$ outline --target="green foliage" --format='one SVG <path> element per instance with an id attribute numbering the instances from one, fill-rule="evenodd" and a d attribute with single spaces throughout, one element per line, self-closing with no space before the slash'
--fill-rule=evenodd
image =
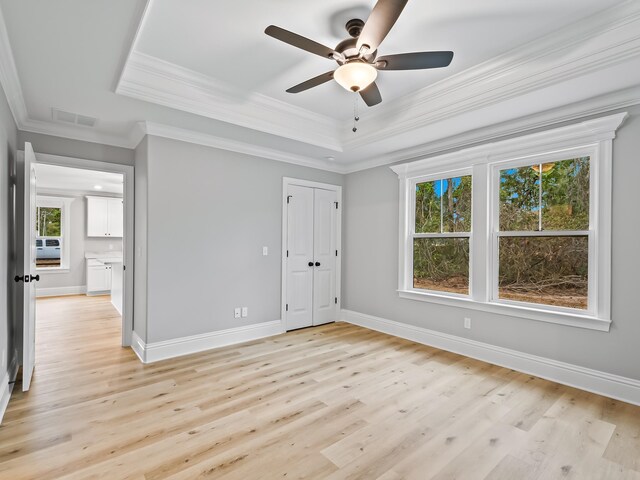
<path id="1" fill-rule="evenodd" d="M 584 230 L 589 228 L 589 157 L 583 157 L 542 165 L 542 175 L 538 165 L 502 170 L 500 177 L 500 230 L 505 231 L 538 231 L 541 223 L 542 230 Z"/>
<path id="2" fill-rule="evenodd" d="M 38 235 L 44 237 L 57 237 L 61 236 L 61 209 L 56 207 L 38 207 L 37 212 L 37 225 Z"/>
<path id="3" fill-rule="evenodd" d="M 416 184 L 416 233 L 436 233 L 469 232 L 471 228 L 471 220 L 472 176 L 464 176 Z M 468 293 L 469 247 L 469 241 L 465 238 L 447 239 L 421 238 L 414 241 L 414 274 L 416 285 L 420 288 L 427 288 Z M 438 284 L 430 286 L 434 282 Z"/>
<path id="4" fill-rule="evenodd" d="M 589 156 L 544 164 L 505 169 L 500 172 L 500 231 L 588 230 L 589 226 Z M 579 308 L 586 308 L 588 265 L 588 241 L 586 236 L 562 237 L 505 237 L 500 240 L 500 262 L 499 283 L 502 297 L 541 303 L 554 303 Z M 415 233 L 431 233 L 470 232 L 471 226 L 472 176 L 466 176 L 416 184 Z M 463 292 L 468 288 L 469 260 L 469 243 L 467 238 L 419 238 L 414 240 L 414 285 L 418 288 Z M 558 303 L 556 298 L 563 295 L 571 299 Z"/>

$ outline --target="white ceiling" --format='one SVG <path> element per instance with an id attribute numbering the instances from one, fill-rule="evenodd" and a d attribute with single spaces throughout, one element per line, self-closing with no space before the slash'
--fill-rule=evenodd
<path id="1" fill-rule="evenodd" d="M 342 171 L 365 162 L 398 159 L 417 146 L 471 130 L 514 119 L 640 84 L 640 58 L 637 37 L 630 42 L 612 26 L 622 14 L 632 31 L 640 21 L 637 0 L 501 0 L 411 1 L 380 49 L 381 54 L 447 49 L 456 52 L 450 68 L 426 71 L 380 72 L 379 83 L 384 102 L 370 110 L 362 104 L 359 133 L 353 135 L 349 119 L 353 110 L 351 95 L 332 82 L 296 95 L 284 93 L 287 88 L 336 66 L 331 61 L 303 52 L 263 34 L 264 28 L 273 23 L 333 47 L 345 36 L 340 30 L 353 8 L 364 16 L 374 1 L 224 0 L 55 0 L 0 0 L 0 44 L 0 73 L 15 66 L 25 112 L 15 114 L 21 129 L 131 147 L 139 140 L 135 127 L 142 121 L 156 126 L 152 130 L 179 128 L 199 137 L 210 136 L 212 145 L 250 145 L 248 151 L 269 152 L 265 156 Z M 52 123 L 51 108 L 98 118 L 94 128 Z M 11 97 L 21 96 L 3 83 Z M 621 4 L 631 7 L 613 14 Z M 141 69 L 140 58 L 149 64 Z"/>
<path id="2" fill-rule="evenodd" d="M 36 164 L 36 184 L 39 192 L 71 192 L 75 193 L 80 192 L 87 193 L 92 192 L 97 195 L 105 193 L 123 195 L 123 174 L 96 171 L 66 167 L 44 164 Z M 95 188 L 97 186 L 102 188 Z"/>
<path id="3" fill-rule="evenodd" d="M 268 25 L 275 24 L 332 47 L 349 36 L 342 27 L 351 16 L 339 13 L 360 7 L 366 15 L 376 2 L 369 1 L 324 0 L 320 2 L 307 2 L 296 0 L 265 1 L 209 0 L 154 0 L 136 45 L 139 51 L 204 74 L 221 82 L 231 88 L 260 93 L 336 119 L 346 119 L 353 115 L 352 95 L 334 82 L 295 95 L 284 92 L 287 88 L 337 67 L 335 62 L 303 51 L 266 36 L 263 32 Z M 614 4 L 620 0 L 475 0 L 437 1 L 413 0 L 408 3 L 398 21 L 379 49 L 379 55 L 416 51 L 451 50 L 455 55 L 451 67 L 424 71 L 381 72 L 378 81 L 384 102 L 389 102 L 482 62 Z"/>

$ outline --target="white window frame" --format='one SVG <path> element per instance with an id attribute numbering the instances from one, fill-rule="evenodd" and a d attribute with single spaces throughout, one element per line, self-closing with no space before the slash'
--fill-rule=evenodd
<path id="1" fill-rule="evenodd" d="M 70 245 L 71 223 L 71 215 L 70 206 L 74 198 L 70 197 L 61 197 L 42 195 L 36 195 L 36 207 L 53 208 L 61 208 L 62 247 L 60 266 L 54 267 L 36 267 L 37 272 L 54 273 L 67 273 L 70 269 Z"/>
<path id="2" fill-rule="evenodd" d="M 616 131 L 627 117 L 627 113 L 620 113 L 557 128 L 390 167 L 399 177 L 399 249 L 398 294 L 402 298 L 447 305 L 546 322 L 609 332 L 611 321 L 611 240 L 612 146 Z M 589 305 L 587 310 L 582 310 L 497 299 L 498 270 L 497 242 L 499 223 L 499 170 L 517 165 L 528 165 L 575 158 L 582 156 L 590 156 Z M 470 240 L 470 296 L 417 289 L 413 288 L 413 238 L 415 207 L 415 185 L 430 178 L 446 178 L 463 175 L 459 172 L 472 172 L 472 224 Z M 566 236 L 572 232 L 561 232 Z M 484 256 L 477 252 L 488 252 Z"/>
<path id="3" fill-rule="evenodd" d="M 469 298 L 472 291 L 472 281 L 473 277 L 472 273 L 473 243 L 472 239 L 473 231 L 473 187 L 472 190 L 472 198 L 471 213 L 472 225 L 469 232 L 419 233 L 415 232 L 416 195 L 415 194 L 417 185 L 421 183 L 443 180 L 466 176 L 472 176 L 472 169 L 466 168 L 435 174 L 427 175 L 410 179 L 408 187 L 413 194 L 409 196 L 408 221 L 408 232 L 405 249 L 410 267 L 405 269 L 405 284 L 413 286 L 413 282 L 414 272 L 413 267 L 414 239 L 419 238 L 469 238 L 469 254 L 470 258 L 469 275 L 469 294 L 461 294 L 436 290 L 414 289 L 420 292 L 426 292 L 437 295 L 442 293 L 452 297 L 461 298 Z"/>

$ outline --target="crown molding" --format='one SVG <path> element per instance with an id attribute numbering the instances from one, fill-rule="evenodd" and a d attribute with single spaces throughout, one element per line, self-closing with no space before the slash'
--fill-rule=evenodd
<path id="1" fill-rule="evenodd" d="M 631 0 L 598 13 L 466 70 L 381 107 L 361 120 L 363 134 L 351 139 L 344 137 L 344 149 L 348 151 L 400 134 L 421 128 L 461 114 L 476 110 L 598 70 L 615 65 L 640 55 L 640 2 Z"/>
<path id="2" fill-rule="evenodd" d="M 567 148 L 578 145 L 584 146 L 614 139 L 618 129 L 628 117 L 628 112 L 622 112 L 552 129 L 479 145 L 433 157 L 388 167 L 402 179 L 409 178 L 417 173 L 424 174 L 425 169 L 446 167 L 455 169 L 461 165 L 477 164 L 518 158 L 522 155 L 532 155 L 535 149 L 536 154 Z"/>
<path id="3" fill-rule="evenodd" d="M 30 119 L 26 119 L 17 127 L 22 131 L 55 136 L 81 141 L 101 144 L 125 148 L 129 149 L 133 148 L 131 140 L 125 136 L 107 134 L 98 132 L 88 127 L 73 126 L 60 123 L 43 121 Z"/>
<path id="4" fill-rule="evenodd" d="M 324 160 L 314 159 L 300 155 L 229 139 L 209 134 L 151 122 L 139 122 L 137 128 L 138 134 L 160 137 L 214 148 L 244 154 L 317 169 L 339 173 L 344 173 L 341 167 Z"/>
<path id="5" fill-rule="evenodd" d="M 116 89 L 116 93 L 229 123 L 340 152 L 342 147 L 339 141 L 338 123 L 329 118 L 255 92 L 247 93 L 195 71 L 137 51 L 132 51 Z"/>
<path id="6" fill-rule="evenodd" d="M 459 134 L 409 148 L 396 151 L 360 162 L 350 164 L 343 170 L 346 174 L 386 165 L 414 160 L 454 150 L 497 140 L 502 138 L 581 119 L 610 112 L 640 104 L 640 86 L 613 92 L 527 116 Z"/>

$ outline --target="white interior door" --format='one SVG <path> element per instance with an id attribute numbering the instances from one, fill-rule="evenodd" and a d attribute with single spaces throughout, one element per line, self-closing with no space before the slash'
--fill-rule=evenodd
<path id="1" fill-rule="evenodd" d="M 319 325 L 335 321 L 336 317 L 336 267 L 337 251 L 336 247 L 337 239 L 337 192 L 320 189 L 314 189 L 314 223 L 313 227 L 314 247 L 313 309 L 313 325 Z"/>
<path id="2" fill-rule="evenodd" d="M 286 282 L 286 306 L 285 313 L 287 331 L 336 321 L 337 314 L 337 286 L 338 212 L 337 208 L 338 196 L 337 191 L 298 185 L 287 185 L 287 211 Z"/>
<path id="3" fill-rule="evenodd" d="M 288 198 L 287 211 L 287 250 L 286 273 L 287 277 L 286 286 L 286 329 L 290 330 L 307 327 L 313 325 L 313 277 L 314 273 L 313 260 L 313 244 L 314 192 L 311 188 L 289 185 L 287 193 Z"/>
<path id="4" fill-rule="evenodd" d="M 35 283 L 39 278 L 36 271 L 36 179 L 35 165 L 36 157 L 31 144 L 26 141 L 24 155 L 24 175 L 23 244 L 23 260 L 22 271 L 15 280 L 24 282 L 23 297 L 23 364 L 22 381 L 23 391 L 29 390 L 35 364 L 35 329 L 36 307 L 36 292 Z"/>

